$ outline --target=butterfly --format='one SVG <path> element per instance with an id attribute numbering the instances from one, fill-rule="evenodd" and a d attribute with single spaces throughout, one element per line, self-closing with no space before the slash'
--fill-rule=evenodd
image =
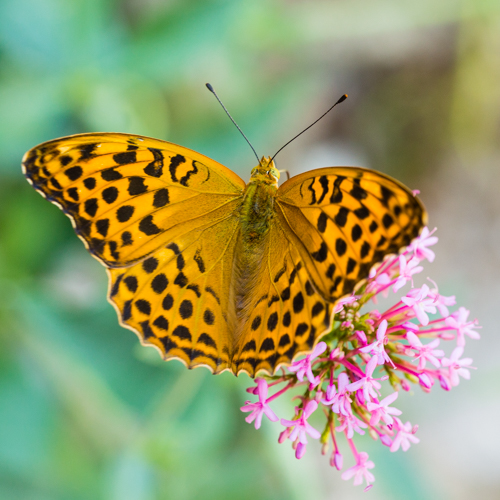
<path id="1" fill-rule="evenodd" d="M 121 325 L 135 331 L 143 344 L 156 346 L 165 360 L 178 359 L 190 368 L 203 365 L 216 374 L 228 370 L 237 375 L 243 371 L 253 377 L 259 372 L 274 373 L 279 366 L 290 364 L 297 355 L 310 351 L 321 336 L 332 328 L 334 305 L 367 277 L 372 266 L 411 242 L 426 223 L 426 212 L 420 201 L 401 183 L 382 173 L 358 167 L 327 167 L 302 173 L 277 186 L 280 174 L 271 158 L 263 157 L 251 173 L 248 185 L 227 167 L 185 147 L 143 136 L 115 133 L 89 133 L 48 141 L 28 151 L 23 158 L 23 172 L 35 189 L 65 212 L 90 253 L 106 267 L 109 277 L 109 300 L 116 309 Z"/>

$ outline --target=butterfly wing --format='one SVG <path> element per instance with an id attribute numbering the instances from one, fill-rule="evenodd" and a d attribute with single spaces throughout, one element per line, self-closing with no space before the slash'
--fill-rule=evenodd
<path id="1" fill-rule="evenodd" d="M 266 255 L 258 279 L 258 291 L 247 311 L 245 326 L 233 360 L 233 371 L 240 369 L 254 375 L 260 370 L 273 373 L 280 364 L 289 364 L 298 353 L 310 351 L 321 334 L 329 330 L 334 302 L 343 296 L 351 293 L 359 282 L 367 277 L 371 267 L 385 256 L 405 246 L 415 237 L 426 222 L 426 214 L 422 205 L 404 185 L 385 175 L 367 169 L 348 167 L 333 167 L 310 171 L 292 178 L 279 187 L 275 200 L 275 216 L 267 244 Z"/>
<path id="2" fill-rule="evenodd" d="M 162 141 L 134 135 L 104 133 L 77 135 L 44 143 L 29 151 L 22 161 L 26 177 L 41 194 L 61 208 L 71 219 L 76 231 L 92 254 L 108 268 L 110 276 L 109 298 L 117 310 L 121 323 L 136 332 L 144 343 L 156 346 L 166 358 L 179 358 L 190 367 L 202 364 L 217 372 L 229 367 L 231 339 L 230 330 L 231 306 L 228 302 L 232 261 L 239 223 L 234 214 L 240 205 L 245 183 L 229 169 L 202 155 L 183 147 Z"/>
<path id="3" fill-rule="evenodd" d="M 331 167 L 306 172 L 287 181 L 278 190 L 276 209 L 280 224 L 288 228 L 287 236 L 295 242 L 304 261 L 315 288 L 325 300 L 332 302 L 353 291 L 356 284 L 367 277 L 372 266 L 383 259 L 385 255 L 397 252 L 401 248 L 409 244 L 426 223 L 427 217 L 424 207 L 408 188 L 391 177 L 372 170 L 354 167 Z"/>

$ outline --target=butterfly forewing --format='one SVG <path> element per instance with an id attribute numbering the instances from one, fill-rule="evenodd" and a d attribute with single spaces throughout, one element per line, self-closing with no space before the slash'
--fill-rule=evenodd
<path id="1" fill-rule="evenodd" d="M 297 247 L 310 275 L 316 290 L 328 301 L 334 301 L 353 291 L 356 284 L 367 277 L 373 264 L 382 260 L 385 255 L 396 252 L 416 237 L 426 221 L 426 213 L 419 201 L 406 187 L 388 176 L 366 169 L 351 167 L 332 167 L 307 172 L 293 178 L 282 185 L 278 191 L 276 213 L 287 234 Z"/>
<path id="2" fill-rule="evenodd" d="M 163 232 L 183 220 L 183 225 L 197 225 L 195 218 L 221 207 L 240 195 L 245 186 L 244 182 L 230 170 L 202 155 L 173 144 L 143 137 L 120 134 L 85 134 L 45 143 L 29 151 L 23 161 L 23 167 L 30 182 L 51 201 L 57 203 L 73 219 L 76 230 L 85 242 L 91 252 L 108 266 L 122 266 L 140 259 L 154 251 L 165 241 Z"/>

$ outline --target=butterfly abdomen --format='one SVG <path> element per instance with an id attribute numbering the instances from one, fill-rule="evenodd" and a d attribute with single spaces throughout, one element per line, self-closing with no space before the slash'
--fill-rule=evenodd
<path id="1" fill-rule="evenodd" d="M 277 190 L 276 186 L 257 181 L 248 183 L 244 195 L 244 199 L 240 211 L 240 233 L 236 250 L 233 275 L 236 320 L 234 337 L 236 342 L 243 327 L 249 316 L 249 308 L 253 292 L 257 284 L 257 277 L 267 250 L 267 238 L 275 212 L 274 208 L 274 197 Z"/>

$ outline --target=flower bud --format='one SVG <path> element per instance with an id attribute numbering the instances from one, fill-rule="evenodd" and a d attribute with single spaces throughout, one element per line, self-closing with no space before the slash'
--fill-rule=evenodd
<path id="1" fill-rule="evenodd" d="M 384 434 L 380 436 L 380 441 L 381 439 L 382 444 L 388 447 L 390 447 L 392 443 L 392 441 L 390 437 Z"/>
<path id="2" fill-rule="evenodd" d="M 403 390 L 407 392 L 410 391 L 411 386 L 403 379 L 401 379 L 401 386 Z"/>
<path id="3" fill-rule="evenodd" d="M 278 443 L 281 444 L 285 441 L 287 440 L 291 433 L 291 427 L 287 428 L 281 432 L 278 439 Z"/>
<path id="4" fill-rule="evenodd" d="M 451 390 L 451 386 L 449 380 L 442 375 L 439 375 L 439 381 L 441 386 L 444 390 L 449 391 Z"/>
<path id="5" fill-rule="evenodd" d="M 343 465 L 343 456 L 337 451 L 336 451 L 332 453 L 330 460 L 330 465 L 340 471 L 342 469 Z"/>
<path id="6" fill-rule="evenodd" d="M 296 447 L 296 451 L 295 455 L 297 459 L 301 459 L 305 453 L 306 449 L 306 445 L 302 443 L 299 442 Z"/>
<path id="7" fill-rule="evenodd" d="M 418 378 L 419 378 L 420 385 L 427 389 L 431 389 L 434 383 L 434 381 L 425 373 L 421 374 L 420 374 Z"/>

